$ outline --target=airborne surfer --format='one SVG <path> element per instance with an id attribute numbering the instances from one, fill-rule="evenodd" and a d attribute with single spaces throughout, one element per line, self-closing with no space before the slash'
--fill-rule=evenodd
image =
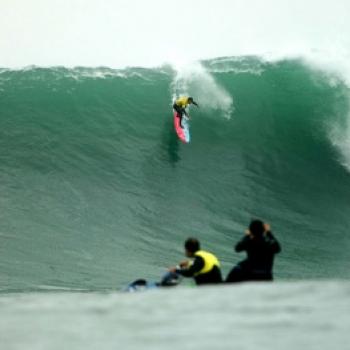
<path id="1" fill-rule="evenodd" d="M 185 97 L 185 96 L 177 99 L 173 105 L 174 110 L 177 112 L 177 115 L 180 120 L 179 125 L 183 128 L 182 124 L 182 120 L 183 116 L 184 115 L 189 118 L 188 114 L 186 111 L 186 107 L 191 104 L 195 105 L 195 106 L 199 107 L 199 106 L 194 100 L 192 97 Z"/>

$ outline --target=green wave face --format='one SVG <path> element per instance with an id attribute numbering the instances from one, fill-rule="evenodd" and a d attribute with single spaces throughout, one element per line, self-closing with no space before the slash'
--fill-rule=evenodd
<path id="1" fill-rule="evenodd" d="M 2 290 L 28 290 L 47 286 L 84 289 L 116 288 L 138 277 L 157 279 L 164 269 L 183 258 L 182 243 L 187 236 L 197 236 L 205 249 L 215 252 L 222 261 L 224 275 L 242 256 L 234 253 L 232 247 L 243 233 L 251 218 L 261 218 L 269 222 L 284 248 L 275 265 L 276 278 L 284 279 L 350 277 L 348 268 L 350 193 L 347 153 L 349 90 L 341 80 L 311 68 L 298 60 L 267 63 L 254 57 L 224 58 L 202 62 L 192 69 L 177 71 L 172 68 L 111 70 L 107 68 L 33 68 L 19 71 L 5 70 L 0 71 L 0 214 L 0 282 Z M 198 101 L 200 108 L 191 108 L 191 144 L 180 144 L 173 130 L 172 99 L 179 94 L 190 94 Z"/>

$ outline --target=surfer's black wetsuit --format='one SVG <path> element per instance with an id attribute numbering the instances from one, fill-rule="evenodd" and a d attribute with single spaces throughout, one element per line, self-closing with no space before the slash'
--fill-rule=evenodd
<path id="1" fill-rule="evenodd" d="M 230 272 L 226 279 L 226 282 L 258 281 L 273 281 L 273 265 L 274 255 L 280 252 L 281 248 L 279 243 L 271 232 L 267 232 L 260 237 L 256 237 L 252 238 L 246 235 L 236 244 L 235 249 L 236 252 L 247 251 L 247 258 L 236 265 Z"/>
<path id="2" fill-rule="evenodd" d="M 196 256 L 194 260 L 192 265 L 187 269 L 178 269 L 177 268 L 176 273 L 180 274 L 185 277 L 194 277 L 195 281 L 197 285 L 221 283 L 222 281 L 222 277 L 220 268 L 216 266 L 213 267 L 211 271 L 202 274 L 196 275 L 198 273 L 203 269 L 204 265 L 204 261 L 202 257 L 198 256 Z"/>

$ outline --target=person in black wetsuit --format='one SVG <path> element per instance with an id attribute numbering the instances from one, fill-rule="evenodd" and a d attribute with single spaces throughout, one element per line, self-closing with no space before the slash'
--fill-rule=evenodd
<path id="1" fill-rule="evenodd" d="M 181 275 L 185 277 L 193 277 L 197 285 L 209 284 L 213 284 L 222 282 L 222 277 L 220 267 L 220 263 L 216 256 L 206 251 L 200 249 L 200 244 L 198 240 L 194 238 L 188 238 L 185 243 L 185 255 L 190 258 L 194 258 L 193 262 L 185 261 L 180 263 L 180 268 L 173 268 L 169 269 L 170 272 L 174 272 Z"/>
<path id="2" fill-rule="evenodd" d="M 270 225 L 264 223 L 260 220 L 253 220 L 250 224 L 249 228 L 246 232 L 245 236 L 236 244 L 235 249 L 236 252 L 246 251 L 247 255 L 246 259 L 240 262 L 231 270 L 226 279 L 226 282 L 230 283 L 248 281 L 273 281 L 273 266 L 274 256 L 281 251 L 281 247 L 279 243 L 270 231 Z"/>

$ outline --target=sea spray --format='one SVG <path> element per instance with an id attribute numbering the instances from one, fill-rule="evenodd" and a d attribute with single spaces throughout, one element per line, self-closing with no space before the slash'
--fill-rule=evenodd
<path id="1" fill-rule="evenodd" d="M 192 96 L 199 104 L 205 114 L 214 115 L 218 112 L 227 119 L 230 119 L 234 112 L 233 96 L 228 93 L 215 79 L 205 67 L 200 62 L 194 62 L 176 67 L 176 74 L 172 83 L 172 94 L 173 98 L 180 95 L 185 95 Z"/>

